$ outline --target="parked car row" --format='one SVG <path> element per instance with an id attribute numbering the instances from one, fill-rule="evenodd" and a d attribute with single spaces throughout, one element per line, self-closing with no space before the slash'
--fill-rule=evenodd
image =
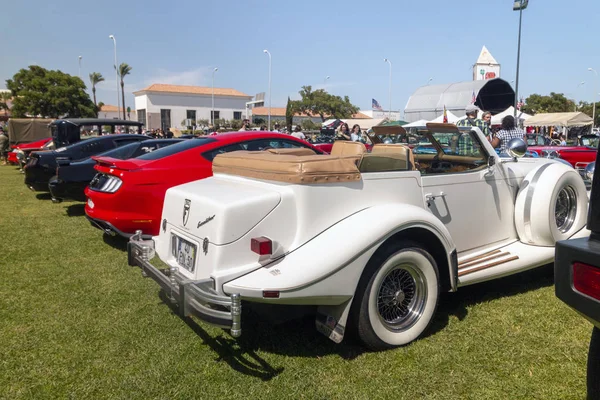
<path id="1" fill-rule="evenodd" d="M 238 132 L 191 139 L 154 140 L 141 135 L 116 135 L 89 139 L 54 150 L 34 152 L 25 168 L 25 183 L 34 189 L 51 191 L 54 199 L 84 200 L 87 219 L 108 234 L 129 238 L 127 261 L 157 281 L 180 307 L 181 312 L 231 330 L 233 336 L 241 335 L 241 304 L 294 305 L 316 310 L 316 329 L 338 343 L 350 329 L 370 348 L 381 349 L 407 344 L 422 336 L 433 319 L 441 292 L 523 271 L 553 261 L 555 242 L 566 239 L 586 237 L 588 193 L 575 169 L 548 158 L 522 158 L 527 150 L 524 142 L 516 138 L 509 146 L 510 159 L 500 158 L 478 128 L 459 128 L 446 124 L 429 124 L 419 131 L 417 144 L 389 144 L 374 136 L 370 151 L 360 142 L 335 141 L 329 154 L 292 136 L 268 132 Z M 458 136 L 470 146 L 448 146 L 448 136 Z M 166 270 L 154 266 L 151 260 L 156 255 L 170 267 Z"/>
<path id="2" fill-rule="evenodd" d="M 519 272 L 553 262 L 556 249 L 555 278 L 557 296 L 594 323 L 588 363 L 588 390 L 593 399 L 600 393 L 600 182 L 590 162 L 584 173 L 594 183 L 588 215 L 588 193 L 580 175 L 570 166 L 549 157 L 524 157 L 528 151 L 538 153 L 519 138 L 510 141 L 508 158 L 500 158 L 478 128 L 460 128 L 446 124 L 429 124 L 418 131 L 416 143 L 389 143 L 373 134 L 370 150 L 359 142 L 334 141 L 329 154 L 306 142 L 287 135 L 269 132 L 237 132 L 199 138 L 155 140 L 141 135 L 113 135 L 89 139 L 54 149 L 33 152 L 24 168 L 27 187 L 50 192 L 54 201 L 66 199 L 85 201 L 85 213 L 92 224 L 107 234 L 129 238 L 127 260 L 157 282 L 182 313 L 229 330 L 233 337 L 242 335 L 242 307 L 260 305 L 259 311 L 275 312 L 272 306 L 293 306 L 315 312 L 316 329 L 338 344 L 350 330 L 368 347 L 376 350 L 405 345 L 423 336 L 435 316 L 441 293 Z M 469 143 L 461 148 L 447 144 L 449 135 Z M 160 268 L 151 260 L 157 256 L 168 268 Z"/>

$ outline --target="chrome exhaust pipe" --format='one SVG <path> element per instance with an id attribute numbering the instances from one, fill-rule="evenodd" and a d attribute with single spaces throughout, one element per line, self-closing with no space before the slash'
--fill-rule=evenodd
<path id="1" fill-rule="evenodd" d="M 104 232 L 112 237 L 115 237 L 116 235 L 117 234 L 113 231 L 109 229 L 104 229 Z"/>

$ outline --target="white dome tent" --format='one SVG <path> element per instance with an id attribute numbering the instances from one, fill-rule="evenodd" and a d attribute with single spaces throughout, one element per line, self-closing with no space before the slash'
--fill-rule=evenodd
<path id="1" fill-rule="evenodd" d="M 515 114 L 514 112 L 515 110 L 513 106 L 511 106 L 504 111 L 493 116 L 492 117 L 491 121 L 491 125 L 499 125 L 502 123 L 502 119 L 506 116 L 509 115 L 514 116 Z M 523 112 L 519 111 L 517 111 L 517 118 L 520 122 L 521 123 L 532 117 L 532 116 Z"/>

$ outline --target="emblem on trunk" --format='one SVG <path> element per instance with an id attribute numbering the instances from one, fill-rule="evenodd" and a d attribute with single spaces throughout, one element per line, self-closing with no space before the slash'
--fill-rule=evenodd
<path id="1" fill-rule="evenodd" d="M 202 248 L 205 255 L 207 255 L 208 250 L 209 240 L 206 236 L 203 240 L 203 243 Z"/>
<path id="2" fill-rule="evenodd" d="M 197 228 L 199 228 L 204 225 L 208 223 L 214 219 L 215 217 L 215 215 L 213 215 L 211 216 L 206 218 L 205 220 L 198 222 Z"/>
<path id="3" fill-rule="evenodd" d="M 186 226 L 187 223 L 189 218 L 191 204 L 191 200 L 187 199 L 185 199 L 185 201 L 183 213 L 183 226 Z"/>

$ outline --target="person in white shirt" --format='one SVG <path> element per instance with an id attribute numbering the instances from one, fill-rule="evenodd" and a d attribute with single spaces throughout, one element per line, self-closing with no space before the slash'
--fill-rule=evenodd
<path id="1" fill-rule="evenodd" d="M 306 140 L 306 136 L 304 134 L 301 130 L 301 128 L 298 124 L 295 128 L 295 132 L 291 133 L 292 136 L 302 140 Z"/>
<path id="2" fill-rule="evenodd" d="M 357 124 L 355 124 L 352 129 L 351 134 L 351 140 L 357 142 L 362 142 L 362 138 L 361 129 L 359 125 Z"/>

